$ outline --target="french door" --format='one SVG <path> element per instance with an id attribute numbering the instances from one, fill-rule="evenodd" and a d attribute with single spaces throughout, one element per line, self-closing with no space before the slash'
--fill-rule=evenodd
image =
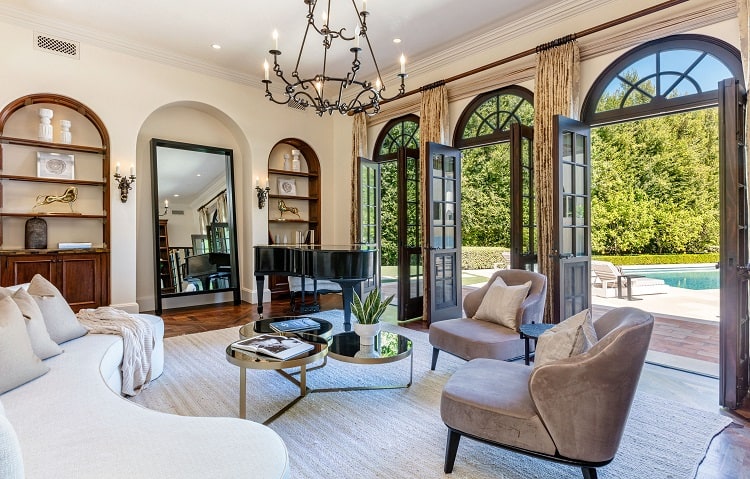
<path id="1" fill-rule="evenodd" d="M 511 268 L 518 269 L 536 270 L 537 258 L 537 246 L 536 233 L 534 181 L 533 160 L 533 128 L 513 122 L 510 129 L 511 185 Z"/>
<path id="2" fill-rule="evenodd" d="M 420 181 L 419 150 L 415 149 L 402 148 L 399 152 L 398 165 L 398 286 L 398 320 L 402 321 L 422 316 L 423 306 L 424 270 L 421 240 L 422 236 L 421 228 Z"/>
<path id="3" fill-rule="evenodd" d="M 554 285 L 551 309 L 553 322 L 557 323 L 591 306 L 591 272 L 590 268 L 591 254 L 591 233 L 590 229 L 591 193 L 590 127 L 580 122 L 557 114 L 554 119 L 554 130 L 556 140 L 552 157 L 557 159 L 557 165 L 554 169 L 554 204 L 555 216 L 553 226 L 553 247 L 551 253 L 554 265 L 551 284 Z"/>
<path id="4" fill-rule="evenodd" d="M 363 245 L 378 248 L 377 263 L 374 276 L 362 282 L 362 295 L 380 286 L 381 273 L 380 268 L 380 258 L 381 254 L 379 246 L 380 228 L 380 186 L 381 182 L 380 167 L 376 162 L 360 157 L 359 162 L 359 182 L 358 186 L 360 197 L 360 231 L 358 242 Z"/>
<path id="5" fill-rule="evenodd" d="M 425 232 L 427 246 L 425 263 L 429 269 L 428 280 L 428 289 L 424 294 L 429 296 L 429 305 L 428 318 L 430 323 L 442 320 L 461 317 L 462 310 L 461 259 L 461 226 L 460 193 L 461 174 L 460 163 L 460 150 L 430 142 L 425 153 L 428 159 L 425 183 L 427 185 L 425 202 L 426 210 L 425 214 L 429 221 L 430 226 Z"/>
<path id="6" fill-rule="evenodd" d="M 733 409 L 741 407 L 748 390 L 749 375 L 748 344 L 750 332 L 748 326 L 748 185 L 745 140 L 745 123 L 746 93 L 737 80 L 730 79 L 719 82 L 720 196 L 721 233 L 720 246 L 720 379 L 719 401 L 721 405 Z"/>

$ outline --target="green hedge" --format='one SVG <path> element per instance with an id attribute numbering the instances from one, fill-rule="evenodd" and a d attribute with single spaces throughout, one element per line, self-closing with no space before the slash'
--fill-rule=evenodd
<path id="1" fill-rule="evenodd" d="M 712 263 L 717 263 L 719 260 L 719 253 L 704 253 L 700 254 L 683 254 L 661 255 L 639 255 L 617 256 L 593 255 L 592 259 L 597 260 L 608 261 L 618 266 L 631 265 L 677 264 Z"/>
<path id="2" fill-rule="evenodd" d="M 502 257 L 502 253 L 510 250 L 504 247 L 489 247 L 465 246 L 461 248 L 462 254 L 462 269 L 489 269 L 493 268 L 495 264 L 503 261 Z"/>

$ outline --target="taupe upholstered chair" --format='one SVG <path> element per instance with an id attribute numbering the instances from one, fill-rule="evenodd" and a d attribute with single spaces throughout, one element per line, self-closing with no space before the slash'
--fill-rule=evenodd
<path id="1" fill-rule="evenodd" d="M 607 312 L 594 323 L 599 341 L 588 351 L 579 355 L 547 363 L 535 368 L 516 363 L 477 358 L 461 366 L 446 383 L 441 397 L 441 417 L 449 429 L 445 455 L 444 472 L 452 472 L 460 438 L 464 436 L 532 456 L 581 467 L 585 479 L 597 478 L 596 468 L 610 463 L 618 449 L 647 351 L 653 326 L 653 316 L 636 308 L 620 308 Z"/>
<path id="2" fill-rule="evenodd" d="M 531 281 L 531 287 L 526 298 L 516 312 L 516 323 L 521 324 L 535 322 L 542 323 L 546 297 L 547 279 L 544 275 L 526 270 L 509 269 L 496 271 L 486 284 L 481 288 L 466 295 L 463 302 L 465 318 L 452 319 L 431 323 L 429 331 L 429 340 L 433 348 L 431 370 L 435 369 L 438 356 L 441 350 L 467 360 L 478 358 L 487 358 L 505 360 L 521 357 L 524 353 L 524 343 L 517 330 L 486 321 L 472 319 L 476 313 L 486 293 L 498 276 L 509 286 L 518 285 Z"/>

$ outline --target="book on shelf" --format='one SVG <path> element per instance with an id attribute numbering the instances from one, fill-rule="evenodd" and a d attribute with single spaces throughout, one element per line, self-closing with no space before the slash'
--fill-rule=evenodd
<path id="1" fill-rule="evenodd" d="M 275 321 L 269 324 L 269 327 L 275 331 L 280 333 L 287 332 L 301 332 L 319 329 L 321 324 L 310 318 L 295 318 L 295 319 L 279 321 Z"/>
<path id="2" fill-rule="evenodd" d="M 79 249 L 92 248 L 92 242 L 59 242 L 58 245 L 58 249 Z"/>
<path id="3" fill-rule="evenodd" d="M 301 355 L 313 349 L 313 345 L 302 341 L 298 339 L 284 336 L 267 334 L 260 335 L 245 339 L 232 343 L 232 348 L 238 350 L 262 354 L 276 359 L 285 360 Z"/>

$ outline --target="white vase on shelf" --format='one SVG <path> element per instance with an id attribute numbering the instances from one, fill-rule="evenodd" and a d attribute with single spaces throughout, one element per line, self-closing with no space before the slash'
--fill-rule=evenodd
<path id="1" fill-rule="evenodd" d="M 51 124 L 51 120 L 54 114 L 53 110 L 45 108 L 40 108 L 39 111 L 40 122 L 38 132 L 38 138 L 40 141 L 53 142 L 53 128 Z"/>
<path id="2" fill-rule="evenodd" d="M 284 160 L 283 164 L 283 168 L 285 171 L 289 171 L 290 167 L 290 155 L 285 153 L 283 156 Z"/>
<path id="3" fill-rule="evenodd" d="M 292 150 L 292 154 L 293 158 L 292 163 L 292 171 L 298 172 L 301 171 L 301 166 L 299 157 L 300 155 L 300 150 Z"/>
<path id="4" fill-rule="evenodd" d="M 61 128 L 60 138 L 60 142 L 64 144 L 72 144 L 72 135 L 70 131 L 71 123 L 69 120 L 60 120 L 59 124 Z"/>

